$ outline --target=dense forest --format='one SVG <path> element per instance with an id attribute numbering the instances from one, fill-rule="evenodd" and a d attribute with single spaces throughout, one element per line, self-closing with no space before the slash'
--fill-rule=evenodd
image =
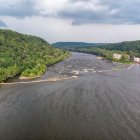
<path id="1" fill-rule="evenodd" d="M 72 49 L 71 51 L 81 52 L 86 53 L 88 53 L 103 57 L 105 59 L 117 62 L 128 63 L 134 62 L 131 60 L 133 59 L 129 59 L 133 57 L 129 57 L 129 55 L 125 51 L 123 52 L 119 50 L 109 50 L 101 48 L 95 47 L 81 48 L 80 47 L 78 48 Z M 121 59 L 115 59 L 113 58 L 113 54 L 114 54 L 116 53 L 122 55 Z"/>
<path id="2" fill-rule="evenodd" d="M 0 81 L 3 81 L 18 74 L 21 74 L 21 76 L 28 77 L 32 77 L 41 76 L 45 71 L 47 67 L 48 66 L 58 62 L 68 57 L 70 52 L 55 48 L 53 47 L 48 43 L 44 40 L 38 37 L 27 35 L 22 34 L 9 30 L 4 30 L 0 29 Z"/>
<path id="3" fill-rule="evenodd" d="M 132 60 L 134 56 L 139 57 L 140 57 L 140 41 L 125 41 L 127 42 L 115 43 L 98 44 L 96 46 L 96 44 L 93 46 L 87 47 L 89 46 L 85 47 L 76 47 L 78 46 L 74 47 L 75 46 L 71 47 L 64 47 L 64 48 L 69 50 L 71 51 L 84 52 L 93 54 L 104 57 L 104 58 L 112 61 L 116 61 L 126 63 L 132 62 Z M 122 55 L 122 58 L 120 60 L 114 59 L 113 60 L 113 55 L 114 53 L 118 53 Z M 128 57 L 129 56 L 131 57 Z"/>
<path id="4" fill-rule="evenodd" d="M 124 52 L 130 55 L 131 56 L 135 56 L 140 57 L 140 41 L 126 41 L 124 42 L 111 44 L 103 45 L 100 46 L 101 49 L 105 49 L 110 51 L 114 50 L 115 51 L 119 51 Z"/>
<path id="5" fill-rule="evenodd" d="M 67 48 L 72 49 L 72 48 L 75 49 L 77 47 L 84 47 L 82 48 L 88 47 L 92 47 L 100 45 L 105 45 L 105 42 L 104 44 L 102 43 L 93 43 L 79 42 L 55 42 L 57 43 L 53 43 L 52 45 L 58 48 L 64 48 L 69 49 Z"/>

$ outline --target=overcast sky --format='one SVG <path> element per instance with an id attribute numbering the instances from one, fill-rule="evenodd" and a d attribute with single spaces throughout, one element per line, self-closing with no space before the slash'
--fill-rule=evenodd
<path id="1" fill-rule="evenodd" d="M 0 28 L 6 28 L 18 31 L 18 32 L 35 35 L 42 37 L 50 43 L 60 41 L 72 41 L 93 42 L 117 42 L 129 40 L 140 40 L 140 0 L 120 0 L 114 1 L 116 0 L 0 0 Z"/>

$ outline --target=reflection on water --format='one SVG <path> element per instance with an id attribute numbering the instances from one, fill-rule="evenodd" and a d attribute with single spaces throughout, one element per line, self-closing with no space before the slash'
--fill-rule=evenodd
<path id="1" fill-rule="evenodd" d="M 119 66 L 113 63 L 96 59 L 96 57 L 91 55 L 75 53 L 72 57 L 50 68 L 42 78 L 47 78 L 51 76 L 74 75 L 78 75 L 78 79 L 71 79 L 52 83 L 48 82 L 44 83 L 38 83 L 14 85 L 4 85 L 0 87 L 0 140 L 139 140 L 140 136 L 140 92 L 139 88 L 140 78 L 140 66 L 136 65 L 129 69 L 124 69 L 120 71 L 115 71 L 97 72 L 104 70 L 111 70 Z"/>

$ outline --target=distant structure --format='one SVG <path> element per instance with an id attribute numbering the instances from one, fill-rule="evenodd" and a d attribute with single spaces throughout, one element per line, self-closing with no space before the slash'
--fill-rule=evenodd
<path id="1" fill-rule="evenodd" d="M 103 57 L 98 56 L 97 59 L 102 60 L 103 60 Z"/>
<path id="2" fill-rule="evenodd" d="M 117 60 L 121 59 L 122 55 L 120 54 L 114 53 L 113 56 L 114 59 L 119 59 Z"/>
<path id="3" fill-rule="evenodd" d="M 136 57 L 134 57 L 134 62 L 135 62 L 140 64 L 140 58 Z"/>

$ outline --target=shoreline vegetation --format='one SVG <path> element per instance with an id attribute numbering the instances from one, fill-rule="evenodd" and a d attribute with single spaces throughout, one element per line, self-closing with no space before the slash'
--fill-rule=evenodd
<path id="1" fill-rule="evenodd" d="M 15 75 L 20 75 L 22 79 L 23 78 L 32 78 L 32 79 L 43 75 L 45 72 L 48 66 L 55 64 L 69 57 L 70 56 L 70 52 L 62 49 L 56 48 L 52 46 L 47 42 L 39 37 L 28 35 L 22 34 L 9 30 L 0 29 L 0 82 L 6 81 L 8 79 L 17 76 Z"/>
<path id="2" fill-rule="evenodd" d="M 29 77 L 21 76 L 20 75 L 19 80 L 31 80 L 37 78 L 41 78 L 42 76 Z"/>
<path id="3" fill-rule="evenodd" d="M 85 46 L 85 43 L 79 42 L 72 44 L 74 43 L 64 42 L 59 42 L 52 44 L 56 47 L 59 48 L 63 48 L 70 51 L 85 53 L 93 54 L 95 55 L 114 62 L 124 63 L 129 64 L 134 63 L 134 57 L 139 57 L 140 59 L 140 41 L 123 41 L 125 42 L 115 43 L 95 43 L 89 44 L 88 42 Z M 113 54 L 117 54 L 121 55 L 121 58 L 117 59 L 116 60 L 113 56 Z"/>
<path id="4" fill-rule="evenodd" d="M 129 58 L 127 54 L 122 52 L 117 51 L 117 53 L 122 55 L 122 58 L 121 59 L 117 59 L 113 58 L 113 50 L 112 52 L 110 51 L 107 52 L 106 50 L 99 50 L 97 52 L 95 48 L 94 51 L 88 51 L 88 48 L 85 52 L 85 50 L 77 50 L 73 52 L 83 53 L 92 54 L 98 57 L 97 58 L 97 59 L 104 60 L 108 60 L 112 62 L 116 63 L 120 64 L 118 63 L 123 64 L 131 64 L 136 63 L 130 58 Z M 102 52 L 102 51 L 104 51 L 103 55 Z"/>

